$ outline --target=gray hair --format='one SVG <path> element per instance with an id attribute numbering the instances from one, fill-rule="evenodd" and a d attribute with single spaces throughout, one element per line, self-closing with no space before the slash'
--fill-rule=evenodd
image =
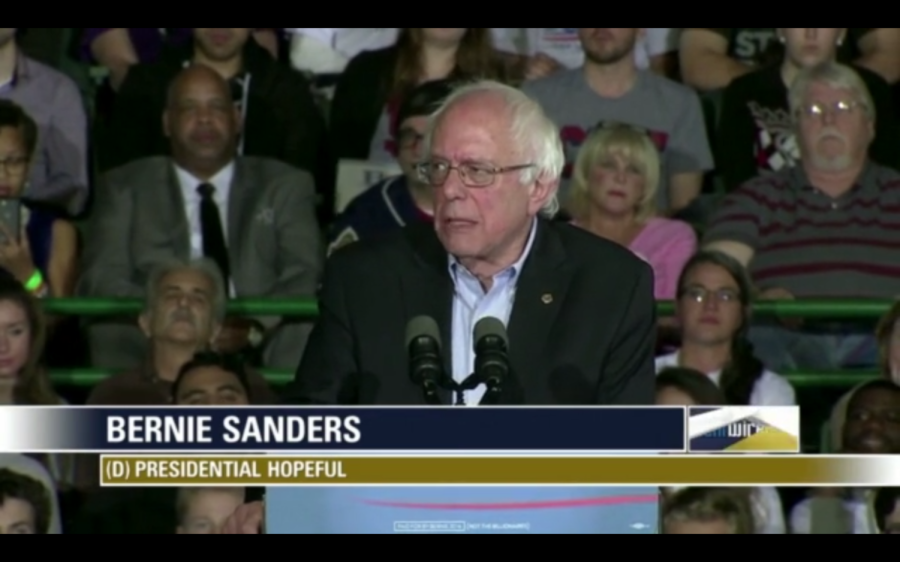
<path id="1" fill-rule="evenodd" d="M 811 68 L 804 69 L 799 72 L 790 88 L 788 97 L 791 114 L 796 121 L 807 96 L 808 91 L 813 84 L 823 84 L 835 89 L 843 89 L 851 92 L 863 109 L 870 120 L 874 121 L 876 117 L 875 107 L 869 90 L 857 72 L 847 65 L 829 61 Z"/>
<path id="2" fill-rule="evenodd" d="M 226 316 L 227 296 L 224 281 L 217 265 L 209 259 L 201 258 L 187 261 L 181 260 L 171 260 L 159 265 L 152 270 L 147 283 L 144 310 L 145 314 L 149 314 L 155 306 L 159 297 L 160 284 L 165 277 L 175 272 L 188 271 L 194 271 L 205 275 L 211 282 L 214 288 L 212 304 L 213 318 L 218 322 L 222 322 Z"/>
<path id="3" fill-rule="evenodd" d="M 482 80 L 460 86 L 444 100 L 439 109 L 430 116 L 424 142 L 424 153 L 430 153 L 434 132 L 439 121 L 453 106 L 464 99 L 474 95 L 484 94 L 499 96 L 508 110 L 511 122 L 511 133 L 517 147 L 534 163 L 533 167 L 524 169 L 520 177 L 520 182 L 524 185 L 530 184 L 541 178 L 549 180 L 559 180 L 565 164 L 565 155 L 558 128 L 546 115 L 539 103 L 520 90 L 496 81 Z M 556 190 L 541 212 L 544 215 L 551 218 L 556 215 L 560 207 Z"/>

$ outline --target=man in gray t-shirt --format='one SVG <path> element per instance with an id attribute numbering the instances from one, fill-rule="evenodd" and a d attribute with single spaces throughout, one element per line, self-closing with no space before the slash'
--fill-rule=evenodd
<path id="1" fill-rule="evenodd" d="M 541 103 L 546 113 L 559 126 L 566 151 L 567 166 L 564 175 L 564 186 L 580 146 L 592 128 L 605 121 L 623 122 L 646 129 L 660 150 L 662 162 L 658 200 L 660 212 L 667 213 L 683 209 L 699 194 L 704 172 L 713 169 L 713 160 L 707 138 L 702 108 L 697 94 L 685 86 L 647 71 L 638 70 L 634 61 L 634 48 L 643 30 L 635 28 L 579 28 L 579 36 L 587 58 L 582 68 L 564 71 L 523 85 L 523 90 Z"/>

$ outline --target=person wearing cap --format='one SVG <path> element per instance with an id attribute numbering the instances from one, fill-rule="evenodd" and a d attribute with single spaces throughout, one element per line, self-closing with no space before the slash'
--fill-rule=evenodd
<path id="1" fill-rule="evenodd" d="M 428 116 L 436 110 L 453 89 L 453 81 L 440 80 L 423 83 L 409 94 L 399 108 L 397 116 L 394 153 L 404 174 L 380 181 L 355 198 L 337 218 L 330 230 L 328 238 L 328 253 L 353 242 L 395 230 L 414 223 L 432 220 L 432 189 L 418 178 L 415 167 L 420 158 L 421 142 L 425 132 Z"/>

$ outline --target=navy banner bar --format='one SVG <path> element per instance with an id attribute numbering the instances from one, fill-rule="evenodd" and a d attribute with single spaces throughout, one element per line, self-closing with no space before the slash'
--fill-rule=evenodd
<path id="1" fill-rule="evenodd" d="M 430 407 L 422 408 L 189 408 L 35 408 L 23 407 L 10 409 L 17 422 L 16 438 L 0 440 L 21 449 L 13 452 L 48 450 L 71 450 L 125 452 L 156 451 L 320 451 L 324 452 L 355 451 L 574 451 L 683 451 L 685 446 L 685 411 L 681 408 L 449 408 Z"/>

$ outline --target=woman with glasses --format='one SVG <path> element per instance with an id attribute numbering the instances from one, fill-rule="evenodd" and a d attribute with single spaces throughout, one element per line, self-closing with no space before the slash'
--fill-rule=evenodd
<path id="1" fill-rule="evenodd" d="M 753 353 L 752 347 L 745 338 L 750 310 L 751 286 L 741 265 L 729 256 L 715 252 L 701 252 L 692 257 L 685 266 L 678 283 L 676 314 L 681 330 L 682 347 L 674 353 L 658 357 L 656 361 L 657 373 L 669 367 L 687 367 L 704 373 L 719 386 L 729 405 L 787 406 L 796 404 L 795 390 L 786 379 L 766 369 Z"/>
<path id="2" fill-rule="evenodd" d="M 36 123 L 21 107 L 10 101 L 0 100 L 0 221 L 0 266 L 24 285 L 36 297 L 66 297 L 72 295 L 77 273 L 77 233 L 75 227 L 52 208 L 20 198 L 25 189 L 37 142 L 38 130 Z"/>
<path id="3" fill-rule="evenodd" d="M 697 248 L 696 235 L 688 224 L 681 221 L 655 216 L 661 166 L 659 153 L 648 134 L 640 129 L 626 124 L 606 123 L 595 129 L 581 147 L 575 164 L 567 209 L 576 225 L 628 248 L 651 265 L 655 276 L 655 297 L 660 300 L 671 300 L 675 298 L 677 280 L 684 265 Z"/>

